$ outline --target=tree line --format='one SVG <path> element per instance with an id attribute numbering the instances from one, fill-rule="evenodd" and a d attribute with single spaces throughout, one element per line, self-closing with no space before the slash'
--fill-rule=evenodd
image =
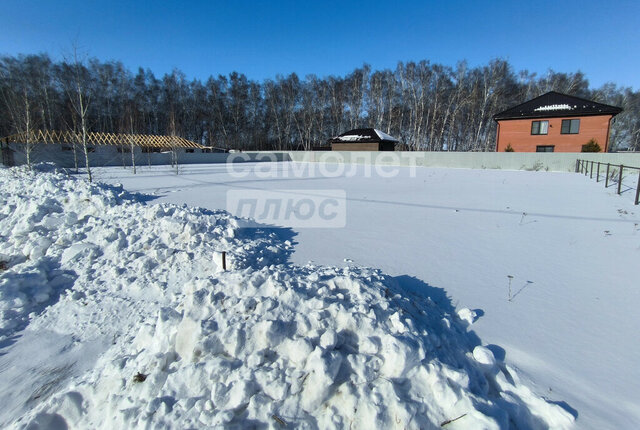
<path id="1" fill-rule="evenodd" d="M 119 62 L 90 59 L 52 60 L 47 54 L 0 57 L 0 136 L 36 129 L 69 130 L 82 134 L 88 131 L 145 134 L 177 135 L 210 147 L 245 150 L 308 150 L 326 145 L 326 140 L 352 128 L 375 127 L 401 140 L 398 150 L 494 151 L 496 126 L 491 116 L 501 111 L 552 90 L 621 107 L 625 110 L 615 118 L 610 136 L 613 149 L 640 150 L 640 92 L 611 83 L 593 89 L 582 72 L 569 73 L 549 72 L 541 76 L 525 71 L 515 72 L 506 60 L 496 59 L 476 68 L 462 61 L 453 67 L 428 62 L 399 62 L 395 69 L 373 70 L 367 64 L 344 76 L 319 77 L 312 75 L 301 78 L 294 73 L 258 82 L 238 72 L 210 77 L 206 80 L 188 79 L 179 69 L 158 78 L 150 70 L 141 68 L 134 74 Z"/>

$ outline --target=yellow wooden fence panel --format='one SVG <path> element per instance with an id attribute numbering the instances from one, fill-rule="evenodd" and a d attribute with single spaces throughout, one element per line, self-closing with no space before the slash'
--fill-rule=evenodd
<path id="1" fill-rule="evenodd" d="M 97 132 L 88 132 L 86 136 L 88 144 L 95 145 L 107 145 L 128 146 L 132 145 L 140 147 L 164 148 L 168 149 L 179 148 L 192 148 L 205 149 L 205 146 L 178 136 L 145 135 L 139 134 L 105 133 Z M 82 134 L 78 132 L 49 130 L 36 130 L 34 131 L 17 133 L 1 139 L 6 143 L 28 144 L 79 144 L 82 140 Z"/>

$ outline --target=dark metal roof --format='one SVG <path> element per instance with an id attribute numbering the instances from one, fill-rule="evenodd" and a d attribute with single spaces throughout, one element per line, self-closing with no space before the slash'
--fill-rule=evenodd
<path id="1" fill-rule="evenodd" d="M 514 107 L 508 109 L 493 116 L 493 120 L 523 119 L 536 118 L 567 117 L 600 115 L 610 114 L 615 116 L 622 111 L 622 108 L 599 103 L 585 99 L 552 91 Z"/>
<path id="2" fill-rule="evenodd" d="M 328 140 L 329 143 L 372 143 L 387 142 L 396 143 L 400 141 L 387 134 L 373 128 L 362 128 L 360 129 L 354 129 L 341 134 Z"/>

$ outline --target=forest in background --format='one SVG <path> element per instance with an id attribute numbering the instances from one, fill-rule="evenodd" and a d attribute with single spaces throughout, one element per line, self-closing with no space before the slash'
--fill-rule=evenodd
<path id="1" fill-rule="evenodd" d="M 139 68 L 135 74 L 118 62 L 93 59 L 53 61 L 47 54 L 0 57 L 0 136 L 37 129 L 147 134 L 177 135 L 210 147 L 244 150 L 308 150 L 326 145 L 327 139 L 353 128 L 375 127 L 401 140 L 396 149 L 410 150 L 491 151 L 495 149 L 496 124 L 491 117 L 496 113 L 552 90 L 620 107 L 625 110 L 614 119 L 611 135 L 612 150 L 640 150 L 640 92 L 611 83 L 592 89 L 582 72 L 569 73 L 549 72 L 541 76 L 525 71 L 514 71 L 506 60 L 496 59 L 483 66 L 469 67 L 465 61 L 451 67 L 426 61 L 398 63 L 395 69 L 373 70 L 367 64 L 344 76 L 319 77 L 312 75 L 301 78 L 294 73 L 258 82 L 238 72 L 210 77 L 206 80 L 189 80 L 179 69 L 158 78 L 148 69 Z"/>

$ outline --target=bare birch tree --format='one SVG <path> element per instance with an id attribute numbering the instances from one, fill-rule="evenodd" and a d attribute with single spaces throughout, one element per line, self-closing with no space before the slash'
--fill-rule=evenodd
<path id="1" fill-rule="evenodd" d="M 88 88 L 89 84 L 89 73 L 84 63 L 84 59 L 79 57 L 77 46 L 73 46 L 72 60 L 70 64 L 67 62 L 62 66 L 68 69 L 67 78 L 61 82 L 65 89 L 69 101 L 77 119 L 76 123 L 80 131 L 76 131 L 77 139 L 83 151 L 86 171 L 89 182 L 92 182 L 92 175 L 89 157 L 90 148 L 88 142 L 88 114 L 91 101 L 91 95 Z"/>

